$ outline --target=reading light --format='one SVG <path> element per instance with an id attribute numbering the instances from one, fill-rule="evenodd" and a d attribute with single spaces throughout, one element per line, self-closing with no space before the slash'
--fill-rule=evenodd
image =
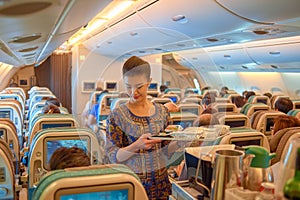
<path id="1" fill-rule="evenodd" d="M 188 22 L 188 19 L 183 15 L 175 15 L 177 16 L 173 16 L 172 19 L 175 23 L 176 22 L 183 24 Z"/>

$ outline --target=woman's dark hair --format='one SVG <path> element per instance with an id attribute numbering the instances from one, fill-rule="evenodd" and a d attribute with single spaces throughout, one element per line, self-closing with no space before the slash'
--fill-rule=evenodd
<path id="1" fill-rule="evenodd" d="M 55 98 L 49 98 L 47 100 L 46 98 L 46 103 L 44 104 L 49 105 L 51 104 L 54 105 L 58 107 L 60 107 L 60 103 L 59 99 Z"/>
<path id="2" fill-rule="evenodd" d="M 60 114 L 60 110 L 58 106 L 51 104 L 47 104 L 49 105 L 45 105 L 45 107 L 43 109 L 43 113 L 46 114 Z"/>
<path id="3" fill-rule="evenodd" d="M 63 169 L 65 168 L 74 167 L 89 166 L 90 164 L 90 159 L 84 151 L 83 149 L 76 147 L 67 148 L 65 147 L 61 147 L 57 149 L 56 149 L 52 156 L 51 157 L 49 162 L 51 171 L 52 170 Z"/>
<path id="4" fill-rule="evenodd" d="M 125 62 L 123 66 L 122 71 L 123 76 L 128 76 L 141 75 L 145 75 L 147 79 L 150 79 L 151 69 L 149 63 L 136 56 L 132 56 Z"/>
<path id="5" fill-rule="evenodd" d="M 293 104 L 291 100 L 287 98 L 279 98 L 275 103 L 275 109 L 279 109 L 277 110 L 283 112 L 287 114 L 289 110 L 292 110 L 293 108 Z"/>

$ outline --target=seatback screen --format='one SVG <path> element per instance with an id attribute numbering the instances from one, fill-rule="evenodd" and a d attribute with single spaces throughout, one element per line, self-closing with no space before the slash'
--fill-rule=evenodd
<path id="1" fill-rule="evenodd" d="M 42 126 L 42 129 L 54 128 L 65 127 L 72 127 L 73 125 L 73 123 L 51 123 L 47 122 L 49 123 L 42 123 L 41 128 Z"/>
<path id="2" fill-rule="evenodd" d="M 1 110 L 0 113 L 0 118 L 6 118 L 10 119 L 10 111 L 5 111 Z"/>
<path id="3" fill-rule="evenodd" d="M 113 190 L 109 191 L 93 192 L 77 194 L 73 194 L 65 195 L 60 196 L 60 200 L 118 200 L 116 199 L 124 200 L 128 200 L 128 190 L 126 189 L 122 189 L 124 190 Z"/>
<path id="4" fill-rule="evenodd" d="M 253 139 L 249 140 L 242 138 L 239 139 L 241 140 L 236 140 L 231 142 L 231 144 L 233 144 L 240 147 L 245 146 L 251 145 L 255 145 L 259 146 L 261 145 L 261 141 L 260 137 L 259 139 Z"/>
<path id="5" fill-rule="evenodd" d="M 231 128 L 237 127 L 241 127 L 245 126 L 245 121 L 225 121 L 225 125 L 231 126 L 229 127 Z"/>

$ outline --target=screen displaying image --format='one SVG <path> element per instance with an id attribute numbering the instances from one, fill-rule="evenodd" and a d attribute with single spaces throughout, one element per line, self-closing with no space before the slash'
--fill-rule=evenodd
<path id="1" fill-rule="evenodd" d="M 231 144 L 235 144 L 235 145 L 240 147 L 245 146 L 252 145 L 256 145 L 260 146 L 261 144 L 261 139 L 256 139 L 252 140 L 244 140 L 236 141 L 232 141 Z"/>
<path id="2" fill-rule="evenodd" d="M 83 90 L 86 91 L 93 91 L 95 88 L 95 82 L 84 82 L 83 85 Z"/>
<path id="3" fill-rule="evenodd" d="M 106 106 L 109 107 L 110 107 L 111 104 L 114 98 L 107 98 L 106 101 Z"/>
<path id="4" fill-rule="evenodd" d="M 233 112 L 233 108 L 231 107 L 220 107 L 219 109 L 218 107 L 218 112 Z"/>
<path id="5" fill-rule="evenodd" d="M 176 103 L 177 101 L 177 97 L 175 96 L 173 97 L 167 97 L 171 99 L 173 103 Z"/>
<path id="6" fill-rule="evenodd" d="M 266 131 L 271 131 L 271 127 L 274 126 L 274 119 L 272 118 L 267 118 L 266 129 Z"/>
<path id="7" fill-rule="evenodd" d="M 295 109 L 300 109 L 300 104 L 296 104 L 295 107 Z"/>
<path id="8" fill-rule="evenodd" d="M 99 200 L 128 200 L 128 190 L 126 189 L 122 189 L 124 190 L 113 190 L 109 191 L 93 192 L 77 194 L 64 195 L 60 196 L 60 200 Z"/>
<path id="9" fill-rule="evenodd" d="M 63 147 L 70 148 L 74 146 L 83 149 L 87 154 L 88 152 L 88 143 L 87 139 L 79 139 L 79 138 L 77 139 L 59 140 L 50 140 L 46 141 L 46 160 L 46 164 L 48 164 L 51 157 L 55 150 L 61 147 Z"/>
<path id="10" fill-rule="evenodd" d="M 117 83 L 115 82 L 107 82 L 106 85 L 106 89 L 109 90 L 116 90 Z"/>
<path id="11" fill-rule="evenodd" d="M 0 130 L 0 137 L 1 139 L 5 139 L 4 130 Z"/>
<path id="12" fill-rule="evenodd" d="M 245 126 L 245 121 L 225 121 L 225 125 L 231 126 L 229 127 L 231 128 L 237 127 L 241 127 Z"/>
<path id="13" fill-rule="evenodd" d="M 149 84 L 148 90 L 153 91 L 157 91 L 158 87 L 158 84 L 156 83 L 150 83 L 150 86 Z"/>
<path id="14" fill-rule="evenodd" d="M 6 118 L 10 119 L 10 111 L 0 111 L 0 118 Z"/>
<path id="15" fill-rule="evenodd" d="M 63 127 L 71 127 L 74 125 L 71 123 L 43 123 L 42 125 L 42 129 L 54 128 Z"/>

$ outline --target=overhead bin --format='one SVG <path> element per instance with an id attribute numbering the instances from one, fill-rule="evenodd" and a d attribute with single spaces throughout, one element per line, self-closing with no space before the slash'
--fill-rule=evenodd
<path id="1" fill-rule="evenodd" d="M 246 49 L 250 57 L 256 62 L 260 64 L 284 63 L 300 62 L 300 58 L 299 54 L 300 50 L 300 43 L 294 43 L 292 44 L 285 44 L 271 45 L 265 46 L 247 47 Z"/>
<path id="2" fill-rule="evenodd" d="M 162 1 L 157 1 L 150 6 L 140 11 L 139 13 L 144 20 L 153 27 L 164 27 L 163 33 L 169 34 L 175 37 L 179 35 L 185 35 L 190 38 L 208 37 L 222 33 L 230 32 L 239 29 L 244 28 L 251 25 L 252 23 L 234 15 L 229 12 L 218 5 L 215 1 L 207 0 L 191 0 L 187 1 L 177 0 L 166 0 Z"/>
<path id="3" fill-rule="evenodd" d="M 241 0 L 237 1 L 227 0 L 214 0 L 218 3 L 223 7 L 234 14 L 243 18 L 259 22 L 270 23 L 274 23 L 291 19 L 300 17 L 300 11 L 299 13 L 300 4 L 299 0 L 260 0 Z"/>

